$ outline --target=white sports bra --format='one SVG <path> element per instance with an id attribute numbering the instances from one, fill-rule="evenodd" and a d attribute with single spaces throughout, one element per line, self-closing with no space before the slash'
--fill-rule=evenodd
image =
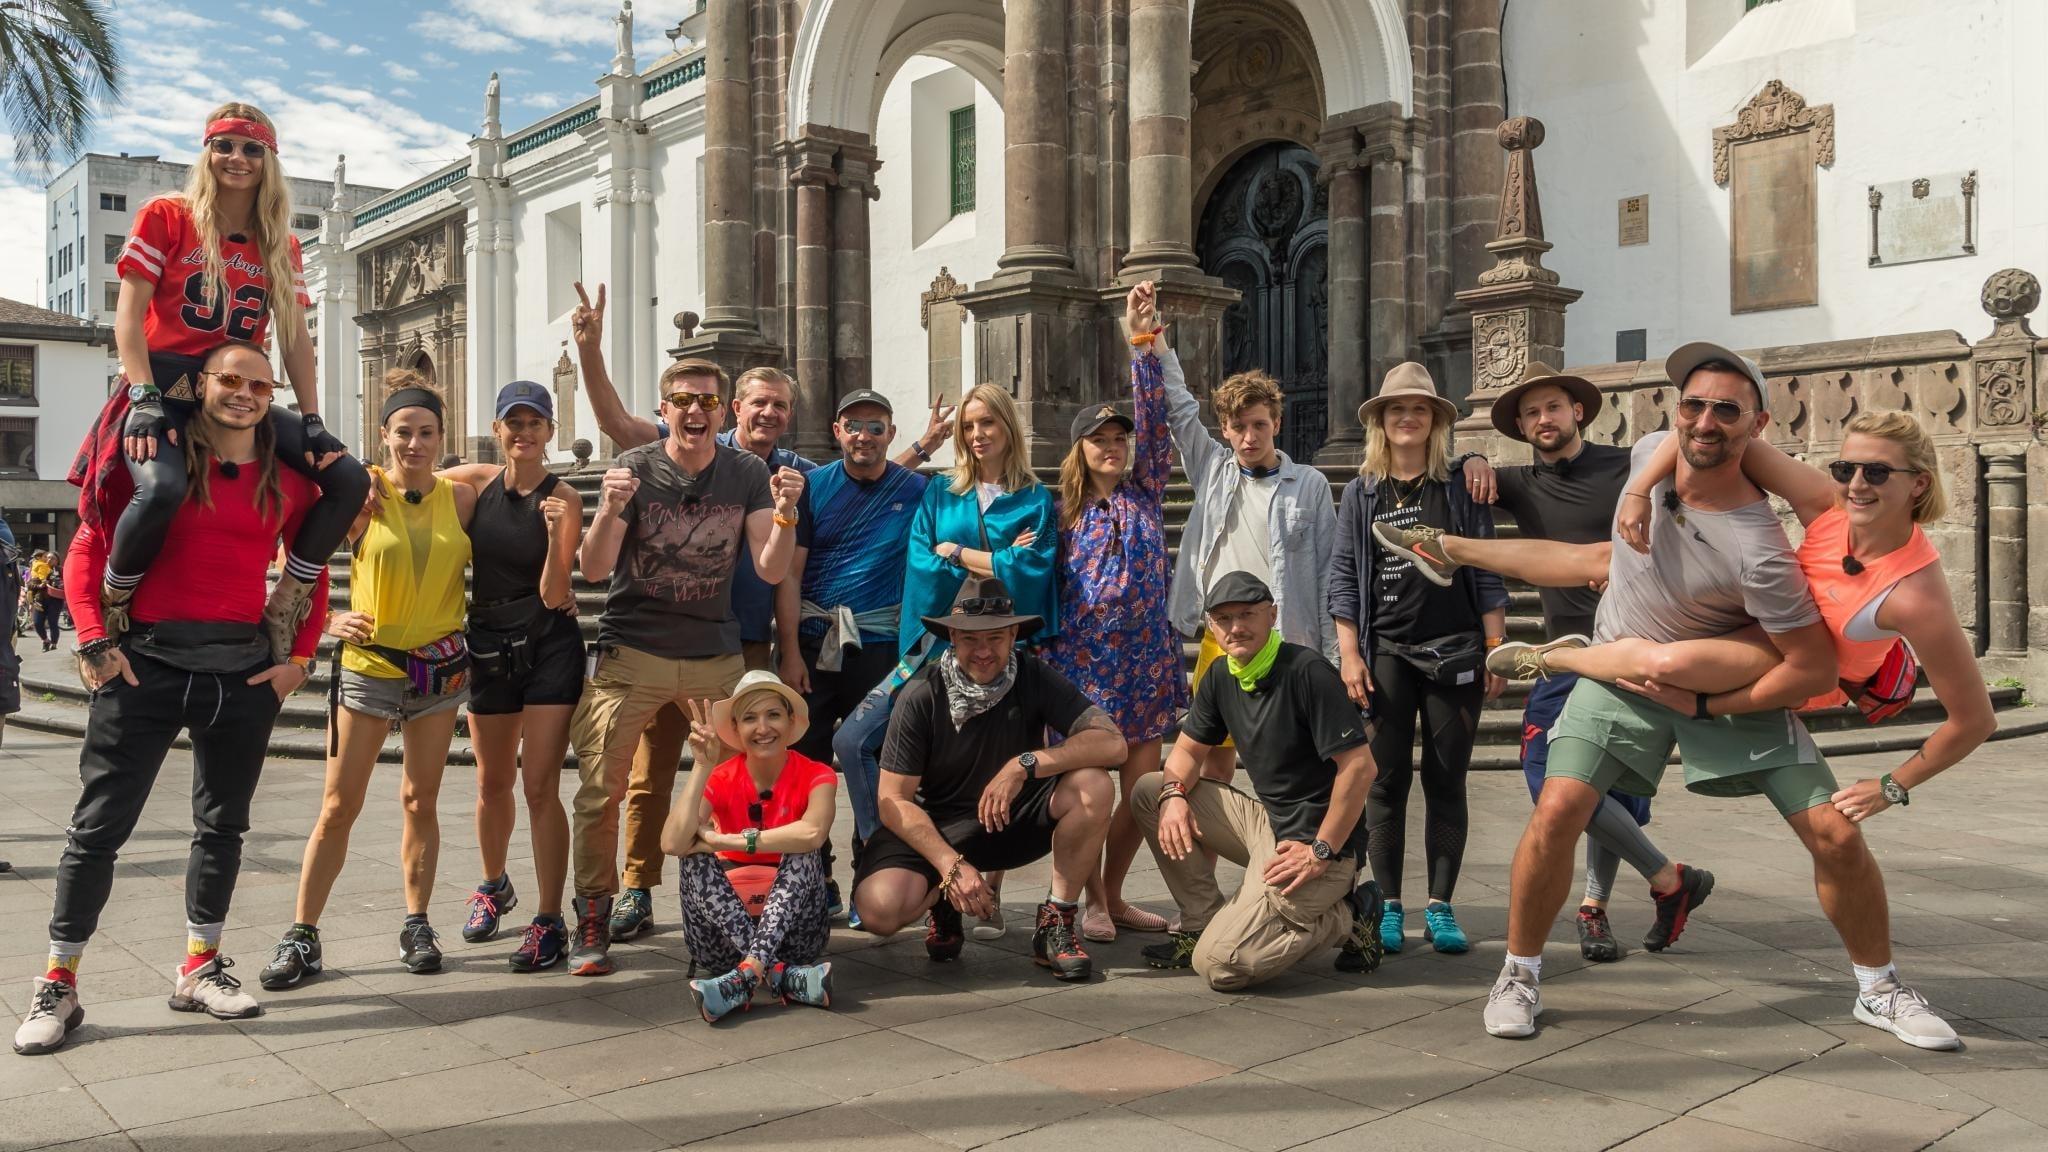
<path id="1" fill-rule="evenodd" d="M 1844 638 L 1854 642 L 1869 642 L 1897 638 L 1900 633 L 1882 628 L 1876 622 L 1879 611 L 1897 585 L 1893 584 L 1876 595 L 1848 621 L 1843 630 Z"/>

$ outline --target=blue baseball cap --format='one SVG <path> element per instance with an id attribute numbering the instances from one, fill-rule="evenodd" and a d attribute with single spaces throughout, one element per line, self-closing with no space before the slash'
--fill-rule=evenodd
<path id="1" fill-rule="evenodd" d="M 496 403 L 496 419 L 504 419 L 514 408 L 524 406 L 532 409 L 551 422 L 555 417 L 552 396 L 547 389 L 534 382 L 519 380 L 507 384 L 499 391 Z"/>

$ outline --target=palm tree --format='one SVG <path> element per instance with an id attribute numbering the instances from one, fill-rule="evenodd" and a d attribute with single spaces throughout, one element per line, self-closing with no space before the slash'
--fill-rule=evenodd
<path id="1" fill-rule="evenodd" d="M 14 162 L 20 169 L 47 169 L 53 160 L 75 154 L 85 147 L 98 99 L 117 100 L 123 73 L 106 0 L 0 0 L 0 104 L 14 139 Z"/>

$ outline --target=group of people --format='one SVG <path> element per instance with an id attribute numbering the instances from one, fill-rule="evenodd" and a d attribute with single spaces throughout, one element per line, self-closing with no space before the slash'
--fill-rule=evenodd
<path id="1" fill-rule="evenodd" d="M 285 990 L 323 971 L 319 923 L 388 734 L 403 739 L 400 962 L 423 975 L 444 963 L 428 910 L 439 859 L 438 795 L 459 713 L 466 706 L 477 760 L 479 876 L 461 933 L 486 942 L 520 903 L 506 861 L 522 795 L 532 838 L 531 917 L 508 961 L 515 971 L 613 972 L 613 944 L 649 932 L 667 857 L 674 856 L 697 1010 L 714 1022 L 769 997 L 828 1007 L 830 920 L 885 935 L 922 922 L 933 962 L 1006 932 L 1005 873 L 1050 858 L 1050 884 L 1030 916 L 1032 959 L 1060 981 L 1090 979 L 1089 943 L 1147 932 L 1144 961 L 1238 991 L 1326 952 L 1340 971 L 1368 972 L 1409 941 L 1402 896 L 1408 797 L 1419 775 L 1424 804 L 1422 941 L 1446 954 L 1471 947 L 1453 904 L 1469 826 L 1465 780 L 1484 702 L 1529 679 L 1522 757 L 1536 807 L 1514 861 L 1507 961 L 1483 1012 L 1494 1036 L 1536 1030 L 1543 942 L 1566 896 L 1577 839 L 1589 842 L 1579 947 L 1589 961 L 1621 958 L 1605 908 L 1623 860 L 1648 879 L 1657 909 L 1643 946 L 1669 948 L 1715 886 L 1711 872 L 1663 856 L 1643 831 L 1669 753 L 1682 750 L 1688 789 L 1769 798 L 1813 854 L 1818 892 L 1857 966 L 1857 1017 L 1922 1047 L 1953 1047 L 1955 1034 L 1891 968 L 1882 880 L 1857 827 L 1966 755 L 1992 731 L 1990 704 L 1923 525 L 1945 508 L 1931 440 L 1909 415 L 1859 416 L 1824 473 L 1768 445 L 1767 380 L 1751 360 L 1706 343 L 1672 353 L 1670 426 L 1625 451 L 1583 441 L 1603 398 L 1588 381 L 1538 366 L 1491 410 L 1499 431 L 1532 447 L 1532 464 L 1499 467 L 1451 452 L 1456 411 L 1419 364 L 1396 367 L 1360 409 L 1365 461 L 1338 502 L 1324 473 L 1277 450 L 1283 393 L 1255 370 L 1221 382 L 1205 407 L 1188 389 L 1148 282 L 1126 296 L 1130 402 L 1083 407 L 1055 487 L 1035 478 L 1014 401 L 998 386 L 973 387 L 894 457 L 894 407 L 874 390 L 840 396 L 831 425 L 841 458 L 819 466 L 780 446 L 795 400 L 787 375 L 682 358 L 661 373 L 658 421 L 623 406 L 603 364 L 604 287 L 570 321 L 586 388 L 604 433 L 620 446 L 586 529 L 582 498 L 545 466 L 555 418 L 549 390 L 518 380 L 498 392 L 493 428 L 502 463 L 437 467 L 450 448 L 441 397 L 406 371 L 383 380 L 380 462 L 365 469 L 320 424 L 274 129 L 258 109 L 230 103 L 210 117 L 189 189 L 143 207 L 122 258 L 117 337 L 125 380 L 78 457 L 83 521 L 64 571 L 92 702 L 77 805 L 57 872 L 49 963 L 14 1042 L 18 1053 L 53 1052 L 82 1019 L 77 968 L 110 891 L 114 865 L 177 732 L 190 732 L 194 769 L 187 947 L 170 1006 L 232 1019 L 261 1012 L 218 947 L 273 719 L 331 637 L 329 757 L 321 810 L 305 849 L 294 917 L 259 978 Z M 1794 710 L 1853 701 L 1875 720 L 1905 706 L 1923 672 L 1948 713 L 1935 735 L 1892 774 L 1839 787 Z M 1175 904 L 1171 918 L 1125 900 L 1122 885 L 1141 845 L 1153 852 Z M 1506 575 L 1543 585 L 1544 640 L 1508 641 Z M 1177 556 L 1168 548 L 1164 504 L 1174 455 L 1195 492 Z M 830 837 L 841 786 L 853 816 L 849 881 L 841 887 Z M 595 641 L 585 646 L 573 583 L 606 585 Z M 327 557 L 349 548 L 348 608 L 328 612 Z M 1808 528 L 1795 553 L 1763 494 L 1784 496 Z M 272 330 L 300 412 L 273 407 Z M 572 746 L 580 779 L 565 810 L 558 777 Z M 1513 512 L 1520 539 L 1495 538 L 1493 507 Z M 1235 893 L 1218 885 L 1219 858 L 1245 869 Z M 949 438 L 956 463 L 921 471 Z"/>

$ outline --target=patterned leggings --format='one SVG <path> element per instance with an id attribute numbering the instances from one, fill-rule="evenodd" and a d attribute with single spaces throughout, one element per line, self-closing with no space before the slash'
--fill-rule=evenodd
<path id="1" fill-rule="evenodd" d="M 682 857 L 680 868 L 680 897 L 686 944 L 695 965 L 715 974 L 730 971 L 746 956 L 794 965 L 815 963 L 829 943 L 826 879 L 819 853 L 785 854 L 759 920 L 751 919 L 716 855 L 700 853 Z"/>

